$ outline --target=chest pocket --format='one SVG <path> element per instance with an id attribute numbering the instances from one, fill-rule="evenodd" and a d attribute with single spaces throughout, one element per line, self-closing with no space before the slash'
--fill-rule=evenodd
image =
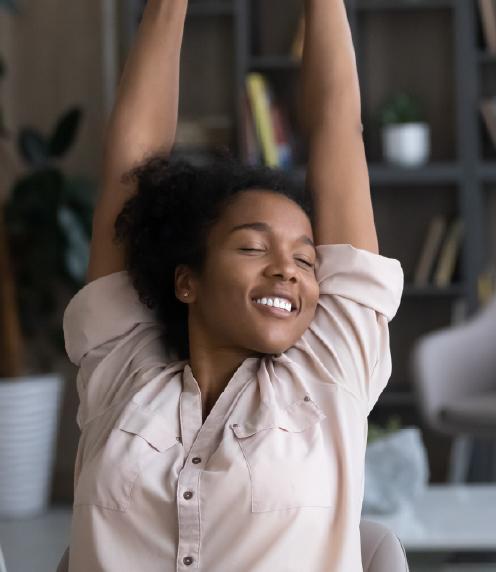
<path id="1" fill-rule="evenodd" d="M 107 438 L 91 457 L 84 461 L 74 495 L 74 506 L 85 505 L 93 505 L 108 509 L 125 512 L 131 504 L 134 487 L 141 471 L 154 457 L 165 454 L 171 448 L 179 445 L 176 436 L 167 420 L 156 413 L 148 411 L 131 401 L 119 416 L 115 425 L 110 431 Z"/>
<path id="2" fill-rule="evenodd" d="M 327 416 L 309 397 L 305 397 L 287 408 L 276 413 L 262 414 L 259 418 L 244 424 L 235 424 L 231 426 L 248 466 L 251 481 L 252 503 L 252 512 L 263 512 L 308 507 L 330 507 L 335 505 L 336 483 L 328 457 L 326 453 L 321 421 Z"/>

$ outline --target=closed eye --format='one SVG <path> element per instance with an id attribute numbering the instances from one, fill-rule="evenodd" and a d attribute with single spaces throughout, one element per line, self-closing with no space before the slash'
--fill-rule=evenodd
<path id="1" fill-rule="evenodd" d="M 314 267 L 314 264 L 307 261 L 307 260 L 299 258 L 296 259 L 301 262 L 310 268 Z M 242 248 L 239 250 L 244 251 L 250 251 L 259 252 L 263 252 L 265 251 L 261 249 L 247 248 Z"/>

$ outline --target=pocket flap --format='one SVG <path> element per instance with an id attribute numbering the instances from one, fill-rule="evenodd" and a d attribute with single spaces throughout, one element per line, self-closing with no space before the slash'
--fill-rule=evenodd
<path id="1" fill-rule="evenodd" d="M 307 396 L 293 403 L 287 408 L 274 411 L 267 409 L 263 409 L 251 420 L 242 424 L 234 424 L 231 426 L 235 434 L 239 438 L 245 438 L 263 430 L 274 428 L 280 428 L 289 432 L 301 432 L 324 419 L 326 415 L 315 402 Z"/>
<path id="2" fill-rule="evenodd" d="M 152 446 L 156 449 L 161 452 L 175 445 L 178 441 L 175 434 L 170 427 L 170 423 L 158 414 L 147 411 L 138 405 L 133 409 L 127 410 L 121 418 L 118 424 L 118 428 L 122 430 L 139 436 L 144 439 Z"/>

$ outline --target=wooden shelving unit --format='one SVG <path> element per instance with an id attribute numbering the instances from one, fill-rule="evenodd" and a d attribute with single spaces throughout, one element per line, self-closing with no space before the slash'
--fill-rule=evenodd
<path id="1" fill-rule="evenodd" d="M 393 375 L 370 418 L 380 420 L 395 412 L 401 413 L 406 423 L 419 423 L 408 360 L 412 344 L 424 333 L 451 325 L 454 303 L 464 300 L 468 317 L 479 308 L 477 278 L 490 260 L 495 260 L 496 236 L 491 236 L 491 222 L 496 216 L 496 150 L 491 145 L 477 105 L 483 95 L 496 95 L 490 82 L 496 66 L 496 56 L 487 53 L 483 42 L 477 1 L 465 0 L 345 0 L 355 45 L 362 97 L 362 117 L 375 217 L 382 254 L 399 259 L 405 271 L 405 292 L 400 310 L 390 326 Z M 277 96 L 287 99 L 288 109 L 295 109 L 294 93 L 300 64 L 288 55 L 302 6 L 302 0 L 250 0 L 214 1 L 190 0 L 183 56 L 180 113 L 227 113 L 233 120 L 232 148 L 239 152 L 242 134 L 240 94 L 248 71 L 261 71 L 272 81 Z M 427 165 L 413 169 L 401 169 L 385 164 L 382 158 L 380 129 L 376 120 L 377 109 L 386 96 L 399 89 L 408 91 L 425 101 L 432 140 L 431 160 Z M 465 224 L 465 233 L 461 255 L 453 284 L 447 288 L 415 288 L 412 283 L 414 269 L 430 219 L 437 214 L 459 215 Z M 144 0 L 128 0 L 126 26 L 129 42 L 137 24 Z M 217 47 L 220 36 L 225 41 L 221 56 L 217 58 L 213 49 L 205 50 L 206 37 Z M 304 185 L 305 164 L 294 169 L 293 176 Z M 433 470 L 435 479 L 444 470 L 445 456 Z M 208 82 L 198 68 L 200 64 L 208 73 Z M 200 106 L 193 91 L 203 94 Z"/>

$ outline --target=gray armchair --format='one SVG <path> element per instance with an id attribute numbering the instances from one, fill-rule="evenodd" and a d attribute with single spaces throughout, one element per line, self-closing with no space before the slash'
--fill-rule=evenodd
<path id="1" fill-rule="evenodd" d="M 361 542 L 361 549 L 363 568 L 364 572 L 409 572 L 405 551 L 401 542 L 389 529 L 378 523 L 363 519 L 360 524 Z M 69 549 L 67 548 L 63 555 L 56 572 L 68 572 L 69 556 Z"/>
<path id="2" fill-rule="evenodd" d="M 411 356 L 411 369 L 414 379 L 414 386 L 423 419 L 432 429 L 454 437 L 449 468 L 449 482 L 466 482 L 474 439 L 480 438 L 496 440 L 496 296 L 465 323 L 435 331 L 420 338 L 414 346 Z M 496 452 L 495 450 L 493 476 L 496 480 Z"/>

